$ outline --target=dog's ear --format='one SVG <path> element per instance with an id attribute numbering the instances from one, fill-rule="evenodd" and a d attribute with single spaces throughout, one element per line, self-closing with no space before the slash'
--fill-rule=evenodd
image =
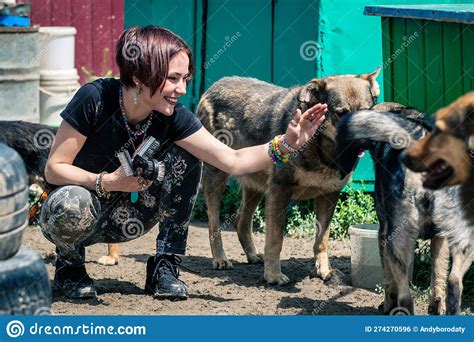
<path id="1" fill-rule="evenodd" d="M 323 91 L 326 85 L 325 81 L 321 79 L 313 79 L 304 86 L 301 89 L 298 95 L 298 101 L 306 103 L 308 103 L 311 101 L 311 97 L 318 92 L 319 92 Z"/>
<path id="2" fill-rule="evenodd" d="M 378 76 L 380 72 L 381 68 L 382 67 L 378 67 L 376 70 L 371 73 L 366 74 L 362 74 L 357 77 L 359 77 L 366 80 L 370 82 L 374 82 L 375 80 Z"/>
<path id="3" fill-rule="evenodd" d="M 376 70 L 371 73 L 358 75 L 358 77 L 368 81 L 370 82 L 372 90 L 372 93 L 374 97 L 378 97 L 380 94 L 380 87 L 376 79 L 380 73 L 381 67 L 378 67 Z"/>

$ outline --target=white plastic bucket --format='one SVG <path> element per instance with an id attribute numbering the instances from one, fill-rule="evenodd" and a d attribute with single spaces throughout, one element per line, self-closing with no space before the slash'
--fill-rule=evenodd
<path id="1" fill-rule="evenodd" d="M 383 284 L 383 274 L 379 250 L 378 239 L 378 235 L 379 225 L 375 224 L 360 224 L 349 227 L 349 231 L 351 246 L 351 273 L 352 285 L 360 288 L 375 289 L 377 284 Z"/>
<path id="2" fill-rule="evenodd" d="M 59 69 L 74 69 L 75 37 L 76 31 L 75 27 L 61 27 L 39 27 L 40 37 L 40 45 L 39 49 L 40 63 L 40 69 L 58 70 Z"/>
<path id="3" fill-rule="evenodd" d="M 78 82 L 79 77 L 76 69 L 70 69 L 66 70 L 40 70 L 40 123 L 58 127 L 62 119 L 60 114 L 72 98 L 79 87 L 80 86 Z"/>
<path id="4" fill-rule="evenodd" d="M 349 227 L 349 232 L 351 244 L 351 273 L 352 285 L 358 287 L 370 289 L 375 289 L 377 284 L 383 284 L 383 271 L 380 257 L 378 237 L 379 225 L 377 224 L 359 224 Z M 408 280 L 411 281 L 413 277 L 413 260 L 408 268 Z"/>

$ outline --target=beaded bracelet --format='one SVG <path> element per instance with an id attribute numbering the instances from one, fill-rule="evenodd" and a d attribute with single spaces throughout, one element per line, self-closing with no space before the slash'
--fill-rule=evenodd
<path id="1" fill-rule="evenodd" d="M 290 154 L 292 153 L 294 153 L 298 150 L 290 146 L 286 140 L 286 136 L 285 135 L 281 135 L 280 142 L 289 152 Z"/>
<path id="2" fill-rule="evenodd" d="M 272 160 L 276 165 L 281 167 L 288 163 L 289 159 L 288 154 L 284 154 L 279 147 L 281 135 L 276 135 L 269 143 L 269 147 L 268 151 L 269 155 Z"/>
<path id="3" fill-rule="evenodd" d="M 104 171 L 97 175 L 95 183 L 95 189 L 98 196 L 98 197 L 107 199 L 110 197 L 110 193 L 104 190 L 103 183 L 102 184 L 103 176 L 108 173 Z"/>

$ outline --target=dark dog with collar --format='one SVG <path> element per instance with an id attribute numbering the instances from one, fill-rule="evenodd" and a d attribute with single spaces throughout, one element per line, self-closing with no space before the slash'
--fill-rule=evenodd
<path id="1" fill-rule="evenodd" d="M 462 209 L 459 185 L 436 192 L 423 188 L 422 175 L 406 168 L 400 160 L 405 148 L 427 136 L 433 127 L 432 121 L 425 119 L 423 114 L 415 110 L 391 103 L 383 103 L 374 107 L 374 111 L 365 111 L 351 114 L 344 118 L 338 128 L 337 142 L 341 169 L 341 177 L 345 177 L 354 167 L 359 151 L 365 149 L 369 150 L 375 162 L 375 189 L 377 214 L 380 222 L 379 245 L 384 274 L 385 296 L 383 311 L 387 314 L 400 307 L 405 308 L 408 312 L 413 313 L 413 301 L 409 290 L 408 269 L 413 260 L 416 238 L 431 239 L 433 264 L 430 297 L 429 314 L 439 314 L 444 310 L 446 281 L 449 261 L 449 250 L 445 235 L 455 226 L 464 227 L 474 230 L 473 225 L 459 214 Z M 449 298 L 448 297 L 446 313 L 458 313 Z M 453 257 L 459 252 L 450 245 Z M 453 267 L 450 277 L 458 271 Z"/>
<path id="2" fill-rule="evenodd" d="M 44 171 L 51 147 L 53 143 L 57 128 L 51 127 L 43 124 L 20 121 L 0 121 L 0 142 L 16 150 L 22 158 L 25 164 L 29 178 L 30 185 L 35 183 L 44 190 L 46 189 Z M 119 259 L 118 248 L 118 244 L 108 244 L 108 255 L 102 256 L 97 262 L 104 265 L 114 265 L 118 263 Z"/>

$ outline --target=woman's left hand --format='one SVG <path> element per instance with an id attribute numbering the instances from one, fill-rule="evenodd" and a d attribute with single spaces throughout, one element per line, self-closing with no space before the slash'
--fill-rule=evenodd
<path id="1" fill-rule="evenodd" d="M 285 139 L 288 144 L 295 149 L 298 149 L 304 145 L 313 135 L 318 129 L 325 119 L 325 114 L 327 111 L 327 105 L 318 103 L 301 114 L 301 110 L 299 109 L 290 123 L 285 134 Z"/>

